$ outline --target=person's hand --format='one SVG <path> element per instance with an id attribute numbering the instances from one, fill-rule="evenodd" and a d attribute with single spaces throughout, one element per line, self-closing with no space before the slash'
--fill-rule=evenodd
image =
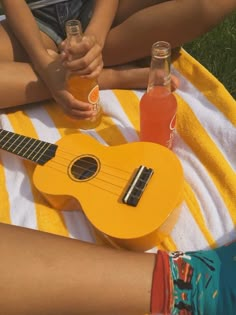
<path id="1" fill-rule="evenodd" d="M 176 89 L 178 89 L 180 85 L 180 81 L 179 80 L 176 76 L 172 75 L 171 76 L 171 89 L 173 93 Z"/>
<path id="2" fill-rule="evenodd" d="M 69 45 L 68 40 L 63 41 L 60 46 L 62 51 L 61 55 L 62 61 L 64 66 L 67 71 L 75 72 L 79 75 L 83 77 L 90 78 L 97 78 L 101 72 L 103 68 L 102 49 L 101 45 L 97 42 L 95 36 L 88 35 L 90 36 L 83 36 L 81 41 L 76 43 L 72 45 Z"/>
<path id="3" fill-rule="evenodd" d="M 62 66 L 60 55 L 55 52 L 51 50 L 48 50 L 48 56 L 47 61 L 45 66 L 40 66 L 39 74 L 50 91 L 54 99 L 63 109 L 66 114 L 73 118 L 80 119 L 89 119 L 95 114 L 93 109 L 93 105 L 77 100 L 67 91 L 66 86 L 66 69 Z"/>

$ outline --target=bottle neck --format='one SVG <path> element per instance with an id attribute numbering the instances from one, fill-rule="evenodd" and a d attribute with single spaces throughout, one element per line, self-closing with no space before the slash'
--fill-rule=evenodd
<path id="1" fill-rule="evenodd" d="M 156 87 L 161 87 L 166 88 L 164 89 L 170 93 L 171 93 L 171 48 L 169 43 L 161 41 L 154 43 L 152 47 L 152 56 L 149 74 L 149 76 L 147 92 L 149 92 Z"/>
<path id="2" fill-rule="evenodd" d="M 76 43 L 81 41 L 82 37 L 82 28 L 81 24 L 79 20 L 70 20 L 66 22 L 66 27 L 65 25 L 66 31 L 66 32 L 68 43 L 70 46 Z"/>

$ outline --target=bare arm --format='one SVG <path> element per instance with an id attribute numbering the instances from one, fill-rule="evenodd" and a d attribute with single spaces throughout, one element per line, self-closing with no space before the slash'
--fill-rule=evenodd
<path id="1" fill-rule="evenodd" d="M 39 29 L 29 8 L 24 0 L 2 0 L 2 4 L 7 18 L 8 23 L 14 33 L 32 61 L 33 67 L 36 72 L 46 85 L 52 96 L 58 104 L 60 104 L 66 113 L 71 116 L 81 119 L 88 118 L 93 114 L 93 110 L 89 104 L 77 101 L 66 89 L 65 80 L 66 72 L 57 53 L 49 53 L 43 43 Z M 57 49 L 55 45 L 55 50 Z"/>
<path id="2" fill-rule="evenodd" d="M 119 0 L 96 0 L 93 15 L 84 33 L 83 41 L 75 46 L 70 48 L 66 51 L 72 56 L 73 61 L 67 60 L 65 64 L 66 68 L 70 70 L 75 71 L 80 75 L 84 75 L 88 77 L 98 77 L 103 67 L 102 51 L 106 38 L 111 26 L 115 16 L 117 9 Z M 65 41 L 62 45 L 62 48 L 65 49 L 66 43 Z M 67 58 L 66 54 L 63 58 Z"/>
<path id="3" fill-rule="evenodd" d="M 51 61 L 48 54 L 46 49 L 43 44 L 41 37 L 40 32 L 33 16 L 29 8 L 24 0 L 2 0 L 2 4 L 9 24 L 11 28 L 21 44 L 24 48 L 30 57 L 32 62 L 37 68 L 44 67 Z"/>
<path id="4" fill-rule="evenodd" d="M 106 37 L 109 31 L 116 13 L 118 5 L 119 0 L 96 0 L 95 2 L 95 6 L 92 18 L 86 30 L 85 31 L 85 35 L 91 34 L 95 36 L 97 40 L 100 44 L 103 47 Z"/>

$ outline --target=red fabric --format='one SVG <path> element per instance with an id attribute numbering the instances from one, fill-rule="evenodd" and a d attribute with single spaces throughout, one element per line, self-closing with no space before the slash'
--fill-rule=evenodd
<path id="1" fill-rule="evenodd" d="M 153 275 L 151 295 L 151 314 L 168 314 L 168 313 L 170 309 L 170 299 L 171 295 L 170 288 L 170 272 L 169 259 L 168 254 L 163 251 L 158 251 L 155 263 Z"/>

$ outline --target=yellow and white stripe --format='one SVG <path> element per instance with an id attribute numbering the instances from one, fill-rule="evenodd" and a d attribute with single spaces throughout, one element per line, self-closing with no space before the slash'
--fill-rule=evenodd
<path id="1" fill-rule="evenodd" d="M 171 234 L 159 247 L 171 250 L 193 250 L 214 247 L 236 238 L 235 226 L 236 218 L 236 103 L 220 82 L 192 57 L 182 50 L 180 58 L 173 63 L 173 73 L 180 79 L 180 86 L 176 93 L 178 104 L 177 127 L 173 150 L 181 161 L 185 173 L 184 200 L 181 206 L 181 212 L 180 217 Z M 111 90 L 101 91 L 101 100 L 104 111 L 102 122 L 95 130 L 81 131 L 77 122 L 66 117 L 60 108 L 54 102 L 45 102 L 39 105 L 23 107 L 19 110 L 0 114 L 0 128 L 37 138 L 53 143 L 66 134 L 77 132 L 84 132 L 89 134 L 105 145 L 116 145 L 139 140 L 139 101 L 144 91 Z M 32 181 L 33 165 L 1 150 L 0 155 L 0 221 L 94 242 L 95 237 L 89 224 L 82 213 L 74 211 L 65 211 L 59 212 L 52 208 L 34 187 Z"/>

